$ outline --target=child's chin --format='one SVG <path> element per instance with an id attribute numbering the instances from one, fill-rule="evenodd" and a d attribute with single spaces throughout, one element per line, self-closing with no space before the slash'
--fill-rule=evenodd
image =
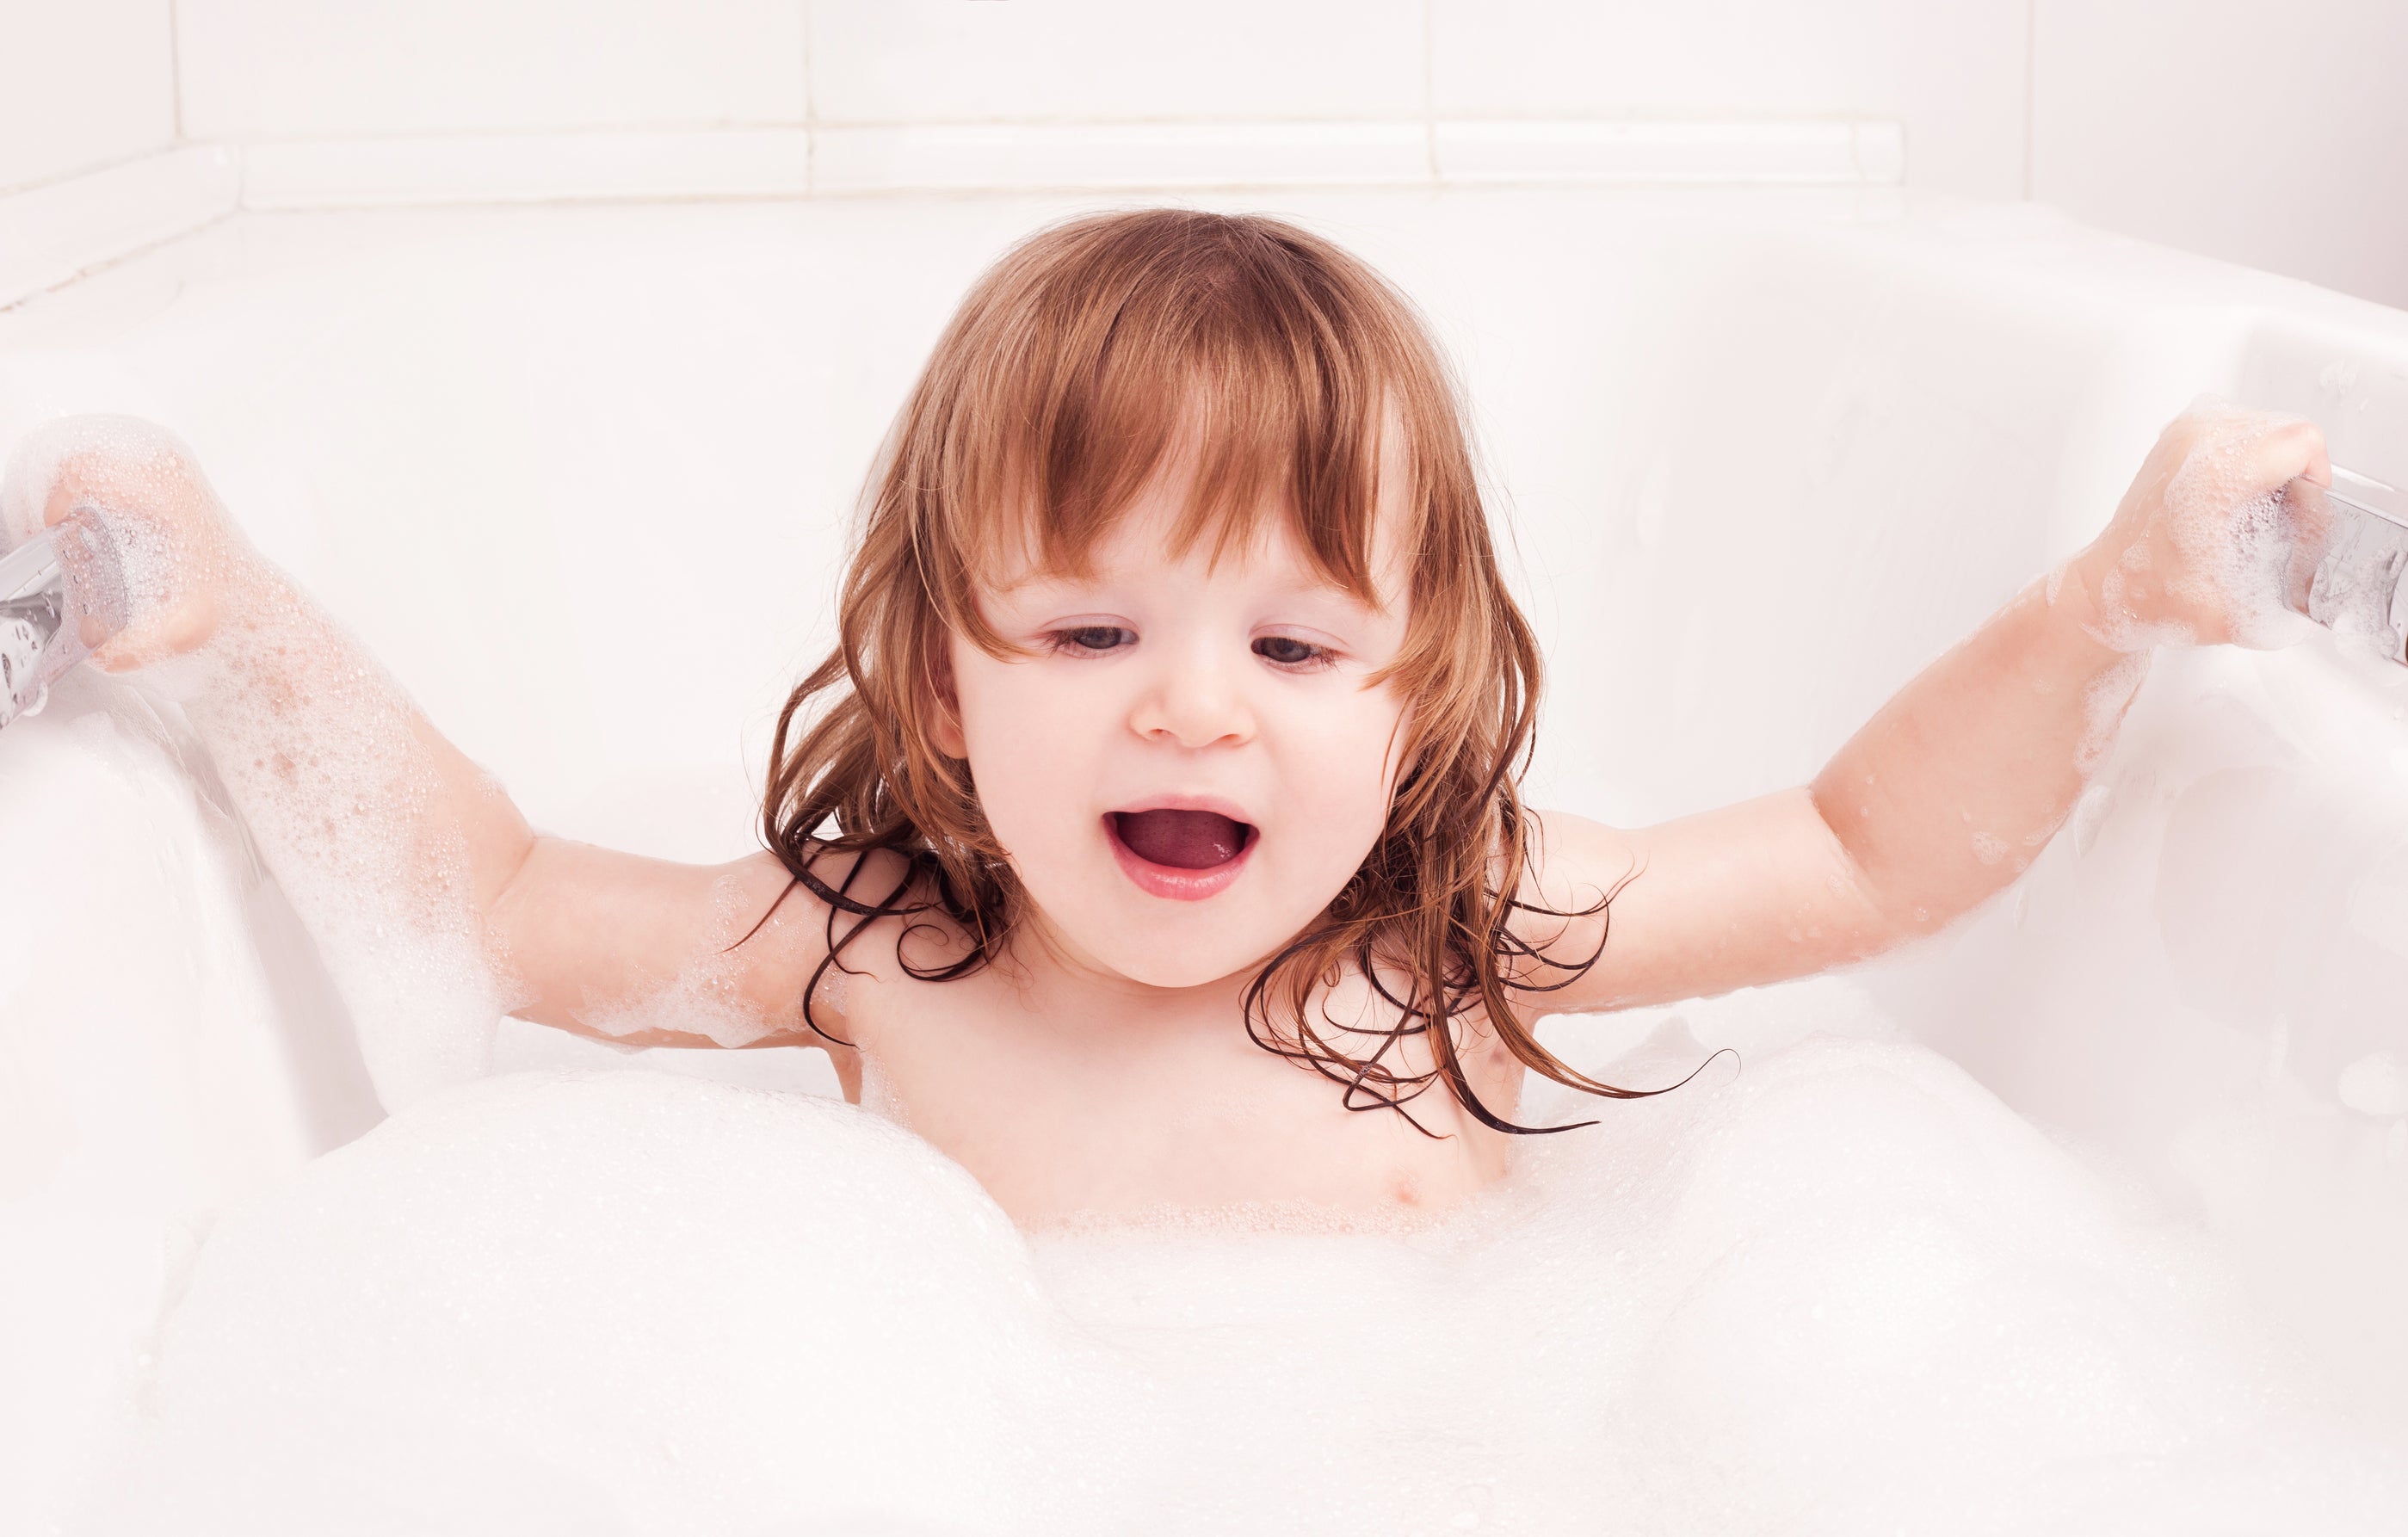
<path id="1" fill-rule="evenodd" d="M 1112 970 L 1130 981 L 1151 987 L 1169 989 L 1197 987 L 1219 982 L 1248 970 L 1259 955 L 1259 949 L 1224 941 L 1217 942 L 1192 935 L 1174 938 L 1120 935 L 1110 948 L 1100 951 Z"/>
<path id="2" fill-rule="evenodd" d="M 1224 964 L 1209 956 L 1165 956 L 1157 953 L 1131 956 L 1113 968 L 1130 981 L 1154 988 L 1175 989 L 1203 986 L 1226 979 L 1244 968 L 1242 962 Z"/>

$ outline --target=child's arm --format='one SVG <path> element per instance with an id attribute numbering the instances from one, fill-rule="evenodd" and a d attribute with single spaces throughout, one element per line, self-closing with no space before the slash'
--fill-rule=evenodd
<path id="1" fill-rule="evenodd" d="M 797 1008 L 802 984 L 824 953 L 825 906 L 796 890 L 752 940 L 735 942 L 787 892 L 787 872 L 768 855 L 713 869 L 635 857 L 535 833 L 501 787 L 443 738 L 355 642 L 286 577 L 245 545 L 181 444 L 143 424 L 102 419 L 51 428 L 12 464 L 4 511 L 12 539 L 76 515 L 100 523 L 124 557 L 128 625 L 93 658 L 109 671 L 147 668 L 181 701 L 264 857 L 327 957 L 387 1099 L 473 1071 L 481 1035 L 502 1009 L 544 1023 L 644 1043 L 714 1044 L 710 1034 L 630 1029 L 631 1011 L 683 980 L 695 1013 L 761 1042 L 810 1040 Z M 832 998 L 814 1007 L 822 1027 L 844 1034 Z"/>
<path id="2" fill-rule="evenodd" d="M 1582 908 L 1628 877 L 1610 907 L 1610 935 L 1596 919 L 1531 919 L 1519 926 L 1557 957 L 1578 959 L 1607 939 L 1595 968 L 1558 994 L 1534 994 L 1532 1013 L 1613 1008 L 1705 995 L 1805 974 L 1866 957 L 1942 927 L 2016 878 L 2066 819 L 2141 682 L 2151 644 L 2226 642 L 2301 582 L 2311 545 L 2268 500 L 2294 479 L 2330 480 L 2321 433 L 2307 422 L 2227 412 L 2186 416 L 2166 430 L 2102 536 L 1914 679 L 1842 749 L 1812 784 L 1634 833 L 1549 814 L 1530 885 L 1551 907 Z"/>

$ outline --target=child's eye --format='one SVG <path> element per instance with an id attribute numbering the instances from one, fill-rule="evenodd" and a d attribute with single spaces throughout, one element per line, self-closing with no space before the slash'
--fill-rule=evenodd
<path id="1" fill-rule="evenodd" d="M 1300 669 L 1315 668 L 1327 665 L 1331 659 L 1329 649 L 1292 637 L 1273 635 L 1257 638 L 1251 646 L 1254 654 L 1281 667 Z"/>
<path id="2" fill-rule="evenodd" d="M 1134 644 L 1138 639 L 1132 631 L 1115 625 L 1080 625 L 1050 632 L 1048 639 L 1054 650 L 1074 654 L 1099 654 Z"/>

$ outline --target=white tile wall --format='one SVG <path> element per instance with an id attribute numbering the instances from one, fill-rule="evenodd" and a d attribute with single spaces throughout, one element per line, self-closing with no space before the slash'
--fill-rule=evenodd
<path id="1" fill-rule="evenodd" d="M 811 151 L 808 130 L 796 126 L 696 131 L 589 132 L 573 134 L 455 135 L 406 137 L 254 142 L 242 151 L 241 204 L 256 210 L 468 203 L 511 203 L 684 198 L 793 198 L 810 194 Z"/>
<path id="2" fill-rule="evenodd" d="M 494 131 L 799 123 L 805 113 L 802 0 L 179 0 L 183 128 L 189 136 L 248 139 Z"/>
<path id="3" fill-rule="evenodd" d="M 175 139 L 175 88 L 169 0 L 21 0 L 0 8 L 0 57 L 7 61 L 7 82 L 0 90 L 0 193 L 170 146 Z"/>
<path id="4" fill-rule="evenodd" d="M 1906 130 L 1905 179 L 1910 185 L 1978 196 L 2020 197 L 2024 157 L 2025 48 L 2028 0 L 1430 0 L 1432 105 L 1440 117 L 1826 117 L 1900 120 Z"/>
<path id="5" fill-rule="evenodd" d="M 1430 178 L 1432 156 L 1426 131 L 1418 122 L 1285 122 L 1019 123 L 866 125 L 824 124 L 813 130 L 811 184 L 814 192 L 837 194 L 896 190 L 992 190 L 1016 188 L 1147 189 L 1182 187 L 1424 183 Z"/>
<path id="6" fill-rule="evenodd" d="M 2383 0 L 2037 0 L 2033 195 L 2103 227 L 2304 279 L 2408 309 L 2408 7 Z"/>
<path id="7" fill-rule="evenodd" d="M 1905 6 L 1899 19 L 1899 77 L 1892 111 L 1906 125 L 1905 180 L 1912 187 L 1983 198 L 2015 200 L 2026 195 L 2028 59 L 2032 0 L 1931 0 Z"/>
<path id="8" fill-rule="evenodd" d="M 1167 4 L 1157 0 L 812 0 L 810 14 L 813 108 L 820 120 L 846 123 L 1048 119 L 1130 120 L 1408 118 L 1421 115 L 1425 95 L 1422 6 L 1413 0 L 1219 0 L 1213 4 Z"/>
<path id="9" fill-rule="evenodd" d="M 236 151 L 219 146 L 190 146 L 149 154 L 0 196 L 0 308 L 70 280 L 96 266 L 193 230 L 234 211 L 240 201 L 241 171 Z"/>
<path id="10" fill-rule="evenodd" d="M 1432 90 L 1437 111 L 1456 117 L 1655 113 L 1861 114 L 1884 111 L 1895 104 L 1905 0 L 1431 0 Z"/>
<path id="11" fill-rule="evenodd" d="M 2029 0 L 1693 0 L 1679 6 L 1548 0 L 1230 0 L 1211 9 L 1110 0 L 179 0 L 184 121 L 190 136 L 239 141 L 796 124 L 809 115 L 834 129 L 832 160 L 867 165 L 910 151 L 851 131 L 981 123 L 1177 122 L 1410 123 L 1434 110 L 1451 119 L 1625 117 L 1906 120 L 1910 183 L 1989 195 L 2019 195 L 2024 179 L 2024 41 Z"/>
<path id="12" fill-rule="evenodd" d="M 1410 131 L 1434 115 L 1425 165 L 1484 177 L 1500 139 L 1535 122 L 1548 151 L 1608 172 L 1655 124 L 1753 134 L 1803 155 L 1819 124 L 1847 129 L 1853 148 L 1809 169 L 1883 180 L 1898 141 L 1863 134 L 1900 123 L 1907 185 L 1984 197 L 2037 196 L 2105 226 L 2408 306 L 2408 5 L 2399 0 L 1225 0 L 1214 7 L 1130 0 L 0 0 L 0 55 L 16 65 L 0 100 L 0 195 L 172 147 L 184 143 L 332 142 L 263 152 L 260 173 L 295 202 L 459 196 L 774 195 L 889 186 L 898 167 L 929 185 L 1072 184 L 1256 181 L 1412 179 Z M 1630 122 L 1611 144 L 1567 139 L 1599 120 Z M 1755 154 L 1727 174 L 1761 180 L 1785 166 Z M 1632 174 L 1674 174 L 1680 165 L 1656 155 Z M 541 135 L 582 135 L 582 145 L 538 145 Z"/>

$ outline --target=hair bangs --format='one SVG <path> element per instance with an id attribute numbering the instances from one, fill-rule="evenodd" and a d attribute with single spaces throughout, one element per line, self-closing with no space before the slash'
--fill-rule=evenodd
<path id="1" fill-rule="evenodd" d="M 1456 436 L 1453 411 L 1428 412 L 1418 365 L 1393 324 L 1363 324 L 1366 314 L 1398 303 L 1390 293 L 1346 293 L 1327 268 L 1266 230 L 1197 228 L 1187 249 L 1085 252 L 1091 258 L 1015 284 L 1011 259 L 984 286 L 1011 290 L 969 307 L 1000 344 L 975 402 L 955 411 L 954 495 L 935 499 L 929 530 L 974 581 L 1010 571 L 1079 576 L 1133 503 L 1168 481 L 1182 507 L 1168 534 L 1175 557 L 1200 548 L 1216 563 L 1253 547 L 1281 517 L 1320 578 L 1369 603 L 1387 602 L 1377 566 L 1383 500 L 1411 523 L 1422 510 L 1411 485 L 1383 487 L 1383 457 L 1397 433 L 1409 452 L 1393 459 L 1411 481 L 1414 442 Z M 1417 529 L 1392 530 L 1398 549 L 1419 548 Z"/>

